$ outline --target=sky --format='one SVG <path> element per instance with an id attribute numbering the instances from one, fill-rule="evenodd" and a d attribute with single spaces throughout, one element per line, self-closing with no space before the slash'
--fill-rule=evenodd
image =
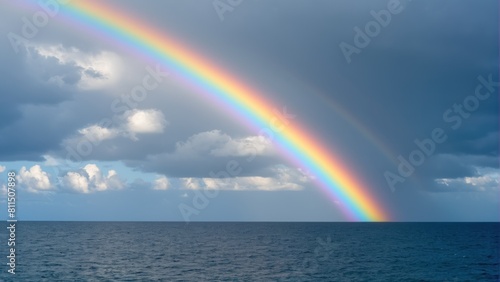
<path id="1" fill-rule="evenodd" d="M 105 3 L 159 30 L 246 84 L 255 88 L 294 124 L 299 124 L 339 157 L 351 173 L 359 179 L 395 221 L 499 221 L 499 215 L 499 57 L 498 2 L 493 0 L 479 1 L 349 1 L 272 1 L 220 0 L 148 1 L 110 0 Z M 241 117 L 191 87 L 175 69 L 147 59 L 105 38 L 68 23 L 63 17 L 65 1 L 14 1 L 0 0 L 0 53 L 0 157 L 1 219 L 6 219 L 8 172 L 17 173 L 17 215 L 20 220 L 159 221 L 345 221 L 340 199 L 332 198 L 319 188 L 314 174 L 286 158 L 277 143 L 245 125 Z M 131 94 L 142 86 L 146 89 L 137 100 Z M 230 177 L 222 179 L 215 175 L 230 170 Z"/>

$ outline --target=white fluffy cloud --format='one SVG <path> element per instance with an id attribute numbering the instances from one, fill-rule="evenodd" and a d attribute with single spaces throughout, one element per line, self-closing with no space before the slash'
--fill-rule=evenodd
<path id="1" fill-rule="evenodd" d="M 165 118 L 162 112 L 155 110 L 151 109 L 147 110 L 139 110 L 135 109 L 126 112 L 125 114 L 127 122 L 126 125 L 129 132 L 136 133 L 162 133 L 166 123 Z"/>
<path id="2" fill-rule="evenodd" d="M 181 179 L 182 186 L 184 189 L 195 190 L 201 189 L 204 183 L 204 179 L 202 178 L 181 178 L 180 181 Z"/>
<path id="3" fill-rule="evenodd" d="M 120 189 L 124 187 L 124 183 L 118 176 L 115 170 L 109 170 L 105 176 L 98 166 L 94 164 L 88 164 L 83 168 L 79 171 L 71 171 L 66 173 L 62 178 L 62 182 L 65 187 L 66 188 L 78 193 L 83 193 L 85 194 L 95 192 L 104 191 L 112 189 Z"/>
<path id="4" fill-rule="evenodd" d="M 222 178 L 181 178 L 181 189 L 194 190 L 202 189 L 213 190 L 231 190 L 235 191 L 240 190 L 255 190 L 266 191 L 289 190 L 302 190 L 305 184 L 310 181 L 310 178 L 297 169 L 293 169 L 282 166 L 277 166 L 272 169 L 275 172 L 273 177 L 262 177 L 258 176 L 246 177 Z"/>
<path id="5" fill-rule="evenodd" d="M 477 169 L 479 175 L 477 176 L 457 178 L 441 178 L 435 180 L 436 184 L 441 188 L 452 190 L 467 191 L 500 191 L 500 172 L 498 169 L 484 168 Z"/>
<path id="6" fill-rule="evenodd" d="M 0 173 L 4 172 L 6 168 L 5 166 L 1 166 L 0 164 Z"/>
<path id="7" fill-rule="evenodd" d="M 98 144 L 103 141 L 113 139 L 119 137 L 119 136 L 129 138 L 135 141 L 139 139 L 136 135 L 143 134 L 155 134 L 164 132 L 164 129 L 168 123 L 161 111 L 154 109 L 147 109 L 143 110 L 136 109 L 130 110 L 117 117 L 114 125 L 108 128 L 95 124 L 78 130 L 78 135 L 64 141 L 65 144 L 77 144 L 83 140 L 88 140 L 94 144 Z"/>
<path id="8" fill-rule="evenodd" d="M 52 185 L 50 180 L 50 176 L 47 172 L 43 171 L 40 165 L 35 165 L 28 169 L 24 166 L 21 168 L 17 177 L 20 186 L 26 188 L 28 191 L 36 193 L 36 192 L 47 191 L 52 190 Z"/>
<path id="9" fill-rule="evenodd" d="M 68 172 L 63 178 L 63 182 L 65 186 L 71 189 L 76 192 L 81 193 L 88 193 L 90 192 L 89 187 L 89 182 L 87 178 L 83 175 L 79 173 L 75 172 Z"/>
<path id="10" fill-rule="evenodd" d="M 66 48 L 61 45 L 31 45 L 32 50 L 41 56 L 46 59 L 56 59 L 59 65 L 73 67 L 79 77 L 77 84 L 78 87 L 85 90 L 100 89 L 114 84 L 119 78 L 123 69 L 121 60 L 119 56 L 111 52 L 103 51 L 97 54 L 86 53 L 74 47 Z M 54 72 L 49 75 L 48 82 L 61 86 L 68 83 L 68 78 L 66 73 L 62 72 Z M 44 69 L 43 67 L 39 69 Z"/>
<path id="11" fill-rule="evenodd" d="M 158 177 L 154 182 L 153 189 L 156 190 L 168 190 L 170 186 L 170 184 L 169 179 L 164 176 L 160 176 L 162 177 Z"/>
<path id="12" fill-rule="evenodd" d="M 275 154 L 275 150 L 271 141 L 270 140 L 260 136 L 251 136 L 240 138 L 234 138 L 217 130 L 210 131 L 199 133 L 189 137 L 187 141 L 177 143 L 176 153 L 179 154 L 207 153 L 212 156 L 218 157 L 231 156 L 246 156 L 269 155 Z"/>
<path id="13" fill-rule="evenodd" d="M 81 129 L 77 132 L 79 133 L 85 138 L 86 138 L 91 141 L 95 142 L 99 142 L 105 140 L 114 138 L 119 134 L 118 130 L 114 129 L 105 128 L 98 125 L 91 125 L 91 126 Z"/>
<path id="14" fill-rule="evenodd" d="M 251 136 L 243 138 L 235 139 L 229 139 L 223 146 L 214 149 L 210 152 L 214 156 L 238 156 L 261 155 L 269 155 L 274 154 L 274 150 L 272 142 L 268 139 L 261 136 Z"/>

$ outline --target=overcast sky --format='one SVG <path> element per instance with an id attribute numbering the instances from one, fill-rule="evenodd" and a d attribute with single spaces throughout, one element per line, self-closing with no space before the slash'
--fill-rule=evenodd
<path id="1" fill-rule="evenodd" d="M 367 184 L 396 221 L 499 221 L 499 192 L 498 1 L 399 1 L 289 1 L 196 1 L 115 1 L 106 2 L 174 38 L 247 84 L 259 89 L 277 108 L 294 115 L 293 121 L 304 125 L 319 140 L 340 155 L 356 176 Z M 222 107 L 191 88 L 172 69 L 147 61 L 119 46 L 68 24 L 57 14 L 26 39 L 27 27 L 37 13 L 46 13 L 39 5 L 21 1 L 1 1 L 0 80 L 0 183 L 3 205 L 6 199 L 7 172 L 14 171 L 18 174 L 18 217 L 23 220 L 123 220 L 341 221 L 346 220 L 336 202 L 326 197 L 308 173 L 290 162 L 279 153 L 274 143 L 260 137 Z M 145 80 L 151 85 L 143 102 L 123 99 Z M 212 177 L 233 161 L 240 163 L 241 171 L 225 181 Z M 0 218 L 6 218 L 7 212 L 0 212 Z"/>

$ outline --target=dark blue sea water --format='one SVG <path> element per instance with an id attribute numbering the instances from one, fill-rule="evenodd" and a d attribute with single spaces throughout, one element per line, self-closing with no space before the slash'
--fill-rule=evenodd
<path id="1" fill-rule="evenodd" d="M 16 275 L 8 274 L 6 265 L 8 252 L 6 227 L 2 228 L 0 247 L 3 259 L 1 281 L 499 281 L 499 224 L 495 223 L 189 223 L 49 222 L 17 222 L 17 260 Z"/>

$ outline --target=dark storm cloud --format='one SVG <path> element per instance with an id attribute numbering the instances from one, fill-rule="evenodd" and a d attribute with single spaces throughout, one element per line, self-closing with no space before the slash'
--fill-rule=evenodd
<path id="1" fill-rule="evenodd" d="M 478 109 L 471 112 L 467 118 L 461 118 L 461 124 L 455 128 L 451 128 L 456 124 L 444 119 L 443 115 L 455 105 L 463 104 L 465 99 L 473 94 L 479 82 L 477 76 L 490 77 L 496 82 L 498 78 L 498 26 L 497 3 L 493 1 L 477 3 L 464 2 L 459 5 L 452 1 L 413 1 L 403 13 L 394 17 L 390 25 L 377 37 L 372 39 L 370 45 L 354 58 L 352 63 L 340 68 L 340 72 L 352 83 L 349 96 L 335 96 L 380 136 L 392 149 L 395 157 L 400 155 L 407 159 L 410 153 L 417 148 L 414 139 L 422 140 L 431 137 L 431 133 L 434 128 L 442 128 L 448 137 L 444 143 L 437 146 L 435 151 L 421 167 L 417 167 L 413 176 L 420 179 L 420 185 L 411 185 L 409 181 L 400 185 L 402 189 L 414 188 L 428 190 L 434 189 L 430 184 L 435 178 L 448 177 L 463 177 L 476 175 L 476 166 L 484 166 L 498 168 L 498 162 L 492 161 L 498 154 L 498 86 L 494 89 L 488 99 L 480 102 Z M 382 167 L 396 170 L 396 164 L 388 164 Z M 367 22 L 360 21 L 360 26 Z M 444 152 L 448 157 L 441 156 Z"/>
<path id="2" fill-rule="evenodd" d="M 37 113 L 46 112 L 47 107 L 53 107 L 65 101 L 71 100 L 73 96 L 70 90 L 58 88 L 34 77 L 26 64 L 26 53 L 19 55 L 12 55 L 9 47 L 2 43 L 0 56 L 4 66 L 9 66 L 8 70 L 4 69 L 0 86 L 1 99 L 0 108 L 0 160 L 39 159 L 41 155 L 49 149 L 57 147 L 61 137 L 64 133 L 64 127 L 55 128 L 51 116 L 41 116 Z M 25 109 L 31 109 L 29 116 L 38 116 L 29 123 L 26 117 Z M 70 79 L 73 68 L 68 68 L 66 79 Z M 33 134 L 39 133 L 37 140 L 34 143 Z M 35 107 L 41 107 L 40 111 Z"/>

